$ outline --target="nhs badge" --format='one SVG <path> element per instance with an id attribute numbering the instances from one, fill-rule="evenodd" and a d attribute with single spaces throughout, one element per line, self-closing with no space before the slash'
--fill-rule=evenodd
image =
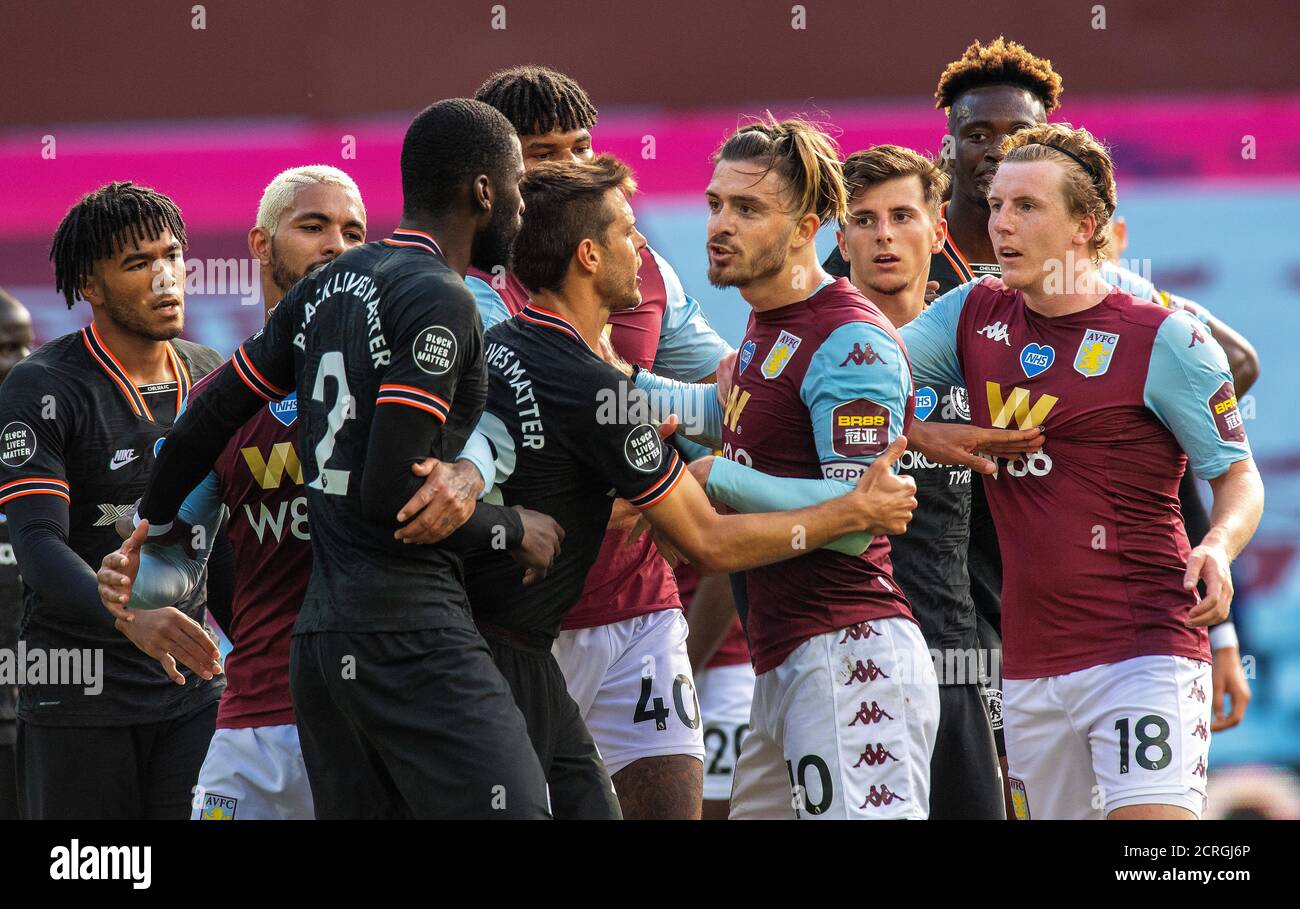
<path id="1" fill-rule="evenodd" d="M 765 379 L 775 379 L 780 375 L 802 342 L 801 338 L 783 330 L 762 364 L 761 371 Z"/>
<path id="2" fill-rule="evenodd" d="M 152 449 L 155 459 L 159 454 L 165 442 L 165 437 L 160 437 L 155 442 Z"/>
<path id="3" fill-rule="evenodd" d="M 1120 336 L 1116 333 L 1111 333 L 1095 330 L 1086 330 L 1073 363 L 1074 370 L 1085 377 L 1093 377 L 1104 375 L 1108 370 Z"/>
<path id="4" fill-rule="evenodd" d="M 914 411 L 916 418 L 925 421 L 929 417 L 936 407 L 938 402 L 938 396 L 935 390 L 928 386 L 916 389 L 915 395 L 915 404 Z"/>
<path id="5" fill-rule="evenodd" d="M 1033 378 L 1045 371 L 1054 363 L 1054 348 L 1048 345 L 1040 345 L 1036 343 L 1030 343 L 1023 348 L 1020 355 L 1020 362 L 1025 375 L 1029 378 Z"/>
<path id="6" fill-rule="evenodd" d="M 268 404 L 271 413 L 281 424 L 287 427 L 295 422 L 297 414 L 296 390 L 278 402 L 273 401 Z"/>
<path id="7" fill-rule="evenodd" d="M 754 355 L 756 348 L 755 344 L 752 340 L 748 340 L 743 344 L 738 357 L 738 374 L 742 374 L 750 363 Z"/>

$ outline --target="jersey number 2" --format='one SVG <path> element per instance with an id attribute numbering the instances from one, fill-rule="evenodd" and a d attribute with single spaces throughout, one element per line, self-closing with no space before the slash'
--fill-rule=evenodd
<path id="1" fill-rule="evenodd" d="M 337 386 L 337 396 L 328 413 L 328 429 L 315 448 L 317 476 L 307 485 L 331 495 L 347 495 L 350 471 L 326 468 L 326 463 L 333 454 L 336 435 L 346 419 L 355 416 L 355 409 L 346 376 L 343 354 L 337 351 L 329 351 L 322 356 L 313 388 L 312 400 L 323 404 L 326 400 L 325 394 L 326 378 L 333 378 Z"/>

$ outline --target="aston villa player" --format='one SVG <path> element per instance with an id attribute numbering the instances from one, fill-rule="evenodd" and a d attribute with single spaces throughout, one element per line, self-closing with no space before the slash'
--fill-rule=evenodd
<path id="1" fill-rule="evenodd" d="M 661 442 L 644 397 L 621 372 L 598 357 L 596 348 L 610 312 L 637 306 L 643 239 L 625 196 L 632 188 L 629 169 L 608 155 L 588 163 L 542 164 L 530 171 L 523 184 L 526 215 L 516 246 L 516 274 L 530 290 L 532 300 L 517 317 L 490 328 L 486 338 L 490 381 L 485 426 L 496 450 L 496 485 L 503 502 L 553 514 L 565 531 L 563 550 L 545 578 L 524 587 L 523 569 L 502 553 L 481 552 L 466 559 L 466 577 L 475 619 L 528 722 L 531 738 L 547 774 L 552 808 L 556 818 L 613 818 L 621 814 L 603 764 L 551 650 L 566 611 L 575 605 L 604 538 L 615 494 L 633 504 L 656 530 L 703 571 L 717 573 L 764 565 L 801 555 L 805 543 L 814 548 L 850 532 L 904 528 L 913 504 L 911 481 L 892 475 L 885 458 L 845 495 L 806 509 L 775 514 L 717 515 L 673 448 Z M 700 726 L 699 706 L 686 676 L 657 679 L 672 666 L 641 665 L 644 683 L 637 713 L 661 727 L 672 713 L 687 727 Z M 652 694 L 656 681 L 670 694 L 663 699 Z"/>
<path id="2" fill-rule="evenodd" d="M 308 275 L 285 296 L 261 332 L 247 341 L 186 415 L 162 454 L 139 514 L 164 533 L 186 495 L 202 480 L 236 430 L 261 408 L 297 389 L 299 438 L 313 550 L 312 575 L 291 642 L 290 687 L 317 816 L 336 818 L 377 817 L 499 818 L 548 816 L 544 777 L 512 695 L 469 615 L 460 554 L 482 546 L 503 545 L 530 567 L 544 572 L 558 553 L 559 528 L 544 515 L 480 503 L 467 523 L 437 546 L 405 545 L 395 538 L 398 511 L 420 485 L 411 465 L 458 452 L 480 415 L 486 392 L 480 317 L 462 278 L 469 263 L 505 261 L 523 209 L 517 188 L 524 171 L 515 132 L 498 112 L 471 99 L 449 99 L 430 106 L 414 118 L 402 146 L 403 221 L 390 237 L 352 249 Z"/>
<path id="3" fill-rule="evenodd" d="M 917 370 L 972 389 L 972 420 L 985 427 L 1046 422 L 1050 429 L 1042 452 L 1003 463 L 986 490 L 1002 549 L 1018 556 L 1006 561 L 1003 589 L 1004 719 L 1012 795 L 1018 817 L 1144 819 L 1196 818 L 1204 810 L 1210 722 L 1210 652 L 1205 626 L 1226 618 L 1233 594 L 1229 564 L 1255 532 L 1264 493 L 1246 438 L 1226 357 L 1217 343 L 1189 314 L 1141 301 L 1107 284 L 1098 268 L 1107 251 L 1116 190 L 1110 157 L 1088 132 L 1055 123 L 1023 129 L 1007 139 L 988 193 L 990 238 L 1003 276 L 962 285 L 901 330 Z M 1196 548 L 1190 547 L 1177 508 L 1177 487 L 1187 465 L 1210 483 L 1214 496 L 1210 530 Z"/>
<path id="4" fill-rule="evenodd" d="M 185 225 L 172 199 L 130 182 L 114 182 L 88 194 L 69 210 L 55 234 L 52 253 L 58 286 L 70 309 L 79 298 L 89 302 L 93 316 L 86 328 L 49 342 L 13 369 L 0 391 L 0 421 L 5 439 L 0 461 L 0 495 L 26 591 L 26 619 L 21 638 L 29 651 L 68 649 L 83 655 L 81 679 L 29 680 L 20 690 L 17 739 L 20 801 L 24 818 L 186 818 L 190 812 L 191 789 L 211 737 L 224 683 L 216 644 L 202 625 L 207 587 L 201 580 L 177 606 L 142 614 L 134 623 L 116 622 L 101 606 L 94 571 L 120 541 L 113 524 L 140 499 L 160 446 L 187 402 L 193 384 L 221 362 L 214 350 L 178 338 L 184 326 Z M 88 677 L 96 651 L 104 654 L 99 683 Z"/>
<path id="5" fill-rule="evenodd" d="M 912 376 L 904 347 L 883 313 L 846 280 L 824 275 L 816 258 L 815 237 L 821 225 L 846 216 L 846 194 L 838 155 L 830 138 L 804 121 L 759 122 L 738 130 L 722 145 L 708 190 L 710 282 L 737 288 L 753 309 L 722 418 L 722 456 L 692 463 L 712 497 L 744 512 L 791 506 L 787 495 L 765 486 L 765 477 L 793 477 L 821 483 L 824 498 L 838 493 L 881 460 L 892 460 L 913 417 Z M 938 687 L 924 638 L 891 571 L 888 539 L 865 537 L 810 551 L 789 562 L 746 572 L 748 631 L 757 675 L 750 727 L 734 773 L 731 818 L 921 819 L 928 816 L 931 759 L 939 717 Z M 660 406 L 681 407 L 690 395 L 696 409 L 716 399 L 711 386 L 683 386 L 655 376 L 638 379 Z"/>
<path id="6" fill-rule="evenodd" d="M 204 820 L 313 819 L 314 810 L 290 695 L 289 668 L 291 630 L 305 595 L 312 562 L 298 435 L 296 393 L 266 405 L 234 435 L 201 485 L 186 498 L 175 532 L 181 540 L 191 539 L 193 525 L 202 526 L 209 540 L 225 505 L 230 515 L 226 531 L 232 543 L 235 569 L 231 621 L 226 631 L 235 647 L 225 663 L 227 687 L 219 706 L 216 731 L 197 779 L 191 817 Z M 366 241 L 366 213 L 355 182 L 344 172 L 329 166 L 306 166 L 282 171 L 265 187 L 249 237 L 250 252 L 260 260 L 264 311 L 267 317 L 293 285 L 311 271 Z M 142 548 L 134 581 L 122 572 L 145 537 L 140 531 L 134 540 L 104 559 L 99 573 L 101 597 L 109 611 L 124 619 L 142 604 L 155 605 L 162 590 L 167 601 L 186 592 L 186 579 L 196 577 L 201 561 L 175 563 L 159 552 L 160 539 Z M 219 373 L 220 369 L 194 387 L 196 401 Z"/>

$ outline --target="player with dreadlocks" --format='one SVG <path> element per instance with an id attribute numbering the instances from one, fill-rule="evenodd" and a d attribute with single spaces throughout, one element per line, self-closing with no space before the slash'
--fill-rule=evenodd
<path id="1" fill-rule="evenodd" d="M 95 568 L 120 542 L 113 524 L 143 493 L 155 455 L 186 402 L 191 386 L 222 361 L 214 350 L 183 340 L 185 226 L 176 204 L 164 194 L 127 182 L 113 182 L 89 194 L 70 209 L 55 233 L 52 251 L 57 286 L 71 308 L 79 298 L 89 302 L 93 315 L 87 327 L 49 342 L 13 369 L 0 391 L 0 493 L 25 589 L 17 742 L 20 811 L 27 818 L 187 818 L 193 785 L 214 729 L 218 701 L 224 685 L 216 644 L 202 625 L 207 589 L 203 582 L 173 607 L 140 613 L 132 623 L 116 622 L 100 605 Z M 70 660 L 52 661 L 53 651 L 70 653 Z"/>

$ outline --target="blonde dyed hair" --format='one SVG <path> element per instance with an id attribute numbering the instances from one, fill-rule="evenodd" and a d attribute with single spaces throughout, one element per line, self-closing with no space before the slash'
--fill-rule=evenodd
<path id="1" fill-rule="evenodd" d="M 269 236 L 274 237 L 281 218 L 294 205 L 297 192 L 303 187 L 315 185 L 339 186 L 355 195 L 361 207 L 363 222 L 365 218 L 365 210 L 359 189 L 350 175 L 338 168 L 327 165 L 306 165 L 287 169 L 279 173 L 264 189 L 258 208 L 256 226 L 266 232 Z"/>
<path id="2" fill-rule="evenodd" d="M 1090 214 L 1095 218 L 1096 228 L 1090 243 L 1097 261 L 1103 260 L 1109 255 L 1113 240 L 1111 220 L 1117 205 L 1117 194 L 1112 160 L 1105 146 L 1085 128 L 1074 129 L 1069 123 L 1038 124 L 1019 131 L 1003 139 L 1003 164 L 1017 162 L 1052 161 L 1061 165 L 1065 176 L 1063 188 L 1068 209 L 1072 216 L 1081 218 Z"/>

